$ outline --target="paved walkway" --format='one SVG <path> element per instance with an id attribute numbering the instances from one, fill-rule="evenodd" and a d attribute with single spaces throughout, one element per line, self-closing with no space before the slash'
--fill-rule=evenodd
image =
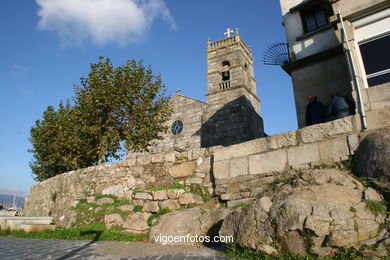
<path id="1" fill-rule="evenodd" d="M 229 258 L 219 256 L 217 251 L 207 248 L 201 248 L 185 246 L 162 246 L 150 243 L 136 242 L 103 242 L 85 241 L 63 240 L 29 239 L 19 238 L 0 237 L 0 260 L 10 259 L 14 260 L 21 259 L 41 260 L 46 259 L 54 259 L 58 260 L 73 259 L 113 259 L 111 260 L 142 259 L 155 260 L 159 259 L 164 260 L 180 260 L 184 259 L 193 260 L 221 260 Z"/>

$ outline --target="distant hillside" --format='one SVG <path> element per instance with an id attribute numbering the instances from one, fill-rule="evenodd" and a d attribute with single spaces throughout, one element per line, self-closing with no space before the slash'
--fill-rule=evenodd
<path id="1" fill-rule="evenodd" d="M 0 204 L 3 203 L 7 203 L 11 205 L 9 206 L 12 206 L 14 195 L 2 194 L 0 194 Z M 18 196 L 16 196 L 16 198 L 15 203 L 17 207 L 21 207 L 23 203 L 25 198 Z"/>

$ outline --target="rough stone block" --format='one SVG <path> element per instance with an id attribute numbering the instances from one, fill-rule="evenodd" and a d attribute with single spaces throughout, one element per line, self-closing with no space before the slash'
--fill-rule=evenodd
<path id="1" fill-rule="evenodd" d="M 134 197 L 135 199 L 146 200 L 152 200 L 153 198 L 151 194 L 144 192 L 139 192 L 135 194 Z"/>
<path id="2" fill-rule="evenodd" d="M 156 154 L 154 155 L 153 155 L 151 160 L 153 164 L 154 163 L 158 163 L 163 162 L 164 157 L 163 154 Z"/>
<path id="3" fill-rule="evenodd" d="M 183 189 L 170 189 L 168 190 L 167 191 L 167 195 L 169 199 L 176 199 L 180 196 L 179 195 L 185 192 Z"/>
<path id="4" fill-rule="evenodd" d="M 110 204 L 114 203 L 114 199 L 110 198 L 101 198 L 99 199 L 95 202 L 99 205 L 106 204 Z"/>
<path id="5" fill-rule="evenodd" d="M 159 209 L 158 202 L 154 201 L 149 201 L 145 203 L 142 210 L 144 212 L 157 212 Z"/>
<path id="6" fill-rule="evenodd" d="M 217 161 L 234 158 L 236 157 L 240 157 L 249 155 L 263 152 L 269 150 L 268 143 L 266 139 L 267 138 L 260 138 L 258 139 L 257 139 L 238 144 L 233 145 L 219 149 L 214 152 L 214 160 Z"/>
<path id="7" fill-rule="evenodd" d="M 283 133 L 274 135 L 266 138 L 269 142 L 269 147 L 272 149 L 276 149 L 284 147 L 294 146 L 297 145 L 298 142 L 297 137 L 297 131 L 291 131 Z"/>
<path id="8" fill-rule="evenodd" d="M 136 232 L 141 232 L 145 231 L 149 229 L 149 227 L 147 223 L 148 218 L 151 216 L 151 213 L 141 212 L 137 212 L 139 213 L 134 213 L 130 214 L 127 218 L 123 223 L 123 227 L 129 232 L 133 232 L 138 233 Z"/>
<path id="9" fill-rule="evenodd" d="M 199 157 L 198 162 L 197 160 L 198 168 L 197 166 L 197 171 L 203 173 L 209 172 L 211 168 L 211 159 L 209 158 L 202 159 L 202 157 Z"/>
<path id="10" fill-rule="evenodd" d="M 182 205 L 192 204 L 194 203 L 199 204 L 203 204 L 204 202 L 201 196 L 196 194 L 188 193 L 184 193 L 179 196 L 179 204 Z"/>
<path id="11" fill-rule="evenodd" d="M 141 156 L 137 157 L 136 162 L 139 165 L 145 165 L 150 163 L 151 161 L 151 156 L 149 155 L 144 155 L 146 156 Z"/>
<path id="12" fill-rule="evenodd" d="M 261 174 L 270 172 L 281 171 L 286 167 L 287 159 L 287 154 L 286 150 L 275 150 L 277 151 L 268 152 L 260 154 L 250 156 L 249 159 L 249 173 L 252 174 Z"/>
<path id="13" fill-rule="evenodd" d="M 389 126 L 390 118 L 390 110 L 388 107 L 387 109 L 371 111 L 369 111 L 366 113 L 367 121 L 367 128 L 368 130 L 372 129 L 376 129 L 385 127 Z"/>
<path id="14" fill-rule="evenodd" d="M 144 201 L 142 200 L 133 200 L 132 203 L 134 206 L 143 206 L 144 205 Z"/>
<path id="15" fill-rule="evenodd" d="M 354 130 L 353 121 L 353 116 L 349 116 L 347 117 L 346 117 L 329 122 L 328 136 L 332 136 L 340 134 L 344 134 L 350 132 Z"/>
<path id="16" fill-rule="evenodd" d="M 215 179 L 220 179 L 229 178 L 229 161 L 227 160 L 223 161 L 216 161 L 214 164 L 214 175 Z"/>
<path id="17" fill-rule="evenodd" d="M 354 135 L 348 135 L 347 138 L 349 150 L 349 152 L 352 156 L 355 152 L 355 151 L 357 148 L 360 142 L 359 138 L 357 134 L 352 134 Z"/>
<path id="18" fill-rule="evenodd" d="M 118 197 L 124 197 L 125 195 L 126 190 L 123 186 L 122 184 L 116 184 L 118 185 L 113 185 L 106 188 L 102 191 L 102 194 L 107 195 L 114 195 Z M 111 201 L 110 203 L 112 203 Z"/>
<path id="19" fill-rule="evenodd" d="M 231 208 L 232 207 L 236 207 L 243 204 L 248 204 L 252 202 L 254 200 L 250 198 L 243 198 L 245 199 L 233 200 L 227 202 L 227 207 Z"/>
<path id="20" fill-rule="evenodd" d="M 171 199 L 173 200 L 168 200 L 160 201 L 159 203 L 159 207 L 162 209 L 167 208 L 171 210 L 174 210 L 180 208 L 180 204 L 179 204 L 178 200 L 177 200 Z"/>
<path id="21" fill-rule="evenodd" d="M 235 158 L 230 160 L 230 177 L 235 177 L 243 175 L 248 175 L 249 173 L 249 168 L 248 157 L 244 157 L 240 158 Z"/>
<path id="22" fill-rule="evenodd" d="M 166 190 L 156 190 L 158 191 L 153 191 L 152 193 L 154 201 L 155 200 L 164 200 L 168 199 L 167 192 Z"/>
<path id="23" fill-rule="evenodd" d="M 171 152 L 164 155 L 164 161 L 167 162 L 173 162 L 173 164 L 176 160 L 175 152 Z"/>
<path id="24" fill-rule="evenodd" d="M 309 143 L 318 142 L 322 140 L 324 138 L 325 134 L 324 128 L 323 128 L 321 124 L 317 124 L 315 125 L 309 126 L 304 128 L 299 131 L 300 132 L 300 136 L 303 143 Z"/>
<path id="25" fill-rule="evenodd" d="M 329 140 L 319 143 L 320 160 L 324 160 L 331 159 L 334 161 L 339 161 L 345 156 L 349 155 L 349 151 L 346 137 L 340 137 L 335 139 Z"/>
<path id="26" fill-rule="evenodd" d="M 288 160 L 289 165 L 293 167 L 297 167 L 303 164 L 319 161 L 320 159 L 318 144 L 314 143 L 312 144 L 303 145 L 299 146 L 290 148 L 287 150 Z"/>
<path id="27" fill-rule="evenodd" d="M 176 178 L 182 178 L 191 176 L 195 173 L 196 167 L 196 163 L 194 162 L 183 162 L 183 163 L 176 165 L 168 169 L 168 172 L 171 177 Z"/>
<path id="28" fill-rule="evenodd" d="M 118 209 L 126 212 L 132 212 L 134 208 L 134 206 L 132 205 L 124 205 L 117 207 Z"/>
<path id="29" fill-rule="evenodd" d="M 123 222 L 123 220 L 120 214 L 108 214 L 110 215 L 105 215 L 104 220 L 106 228 L 108 228 L 108 229 L 114 226 L 122 226 Z"/>

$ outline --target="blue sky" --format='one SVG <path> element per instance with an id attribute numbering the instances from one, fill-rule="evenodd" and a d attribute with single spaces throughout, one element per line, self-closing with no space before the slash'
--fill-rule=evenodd
<path id="1" fill-rule="evenodd" d="M 261 59 L 263 51 L 274 42 L 286 41 L 280 12 L 279 1 L 239 0 L 195 0 L 107 0 L 1 0 L 0 5 L 0 54 L 1 99 L 0 109 L 0 190 L 27 192 L 34 182 L 28 164 L 32 157 L 27 151 L 31 146 L 28 140 L 30 129 L 49 104 L 57 106 L 60 100 L 71 98 L 73 94 L 73 83 L 78 83 L 80 78 L 87 75 L 90 63 L 95 63 L 101 55 L 109 57 L 115 65 L 123 64 L 127 59 L 143 59 L 145 64 L 150 64 L 155 73 L 160 73 L 171 94 L 178 88 L 182 89 L 182 94 L 205 101 L 206 85 L 206 55 L 207 39 L 217 40 L 224 37 L 224 33 L 228 27 L 233 29 L 238 27 L 245 42 L 252 47 L 255 63 L 255 77 L 257 81 L 257 93 L 261 100 L 261 114 L 264 120 L 266 133 L 273 134 L 297 129 L 291 79 L 280 67 L 263 65 Z"/>

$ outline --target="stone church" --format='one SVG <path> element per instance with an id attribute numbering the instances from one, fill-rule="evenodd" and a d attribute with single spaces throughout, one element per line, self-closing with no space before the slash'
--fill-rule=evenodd
<path id="1" fill-rule="evenodd" d="M 226 146 L 258 138 L 264 136 L 263 120 L 260 115 L 260 101 L 256 94 L 256 82 L 254 78 L 254 73 L 252 51 L 244 42 L 237 29 L 232 36 L 233 31 L 228 28 L 227 37 L 213 42 L 209 38 L 207 50 L 207 85 L 206 102 L 182 95 L 179 91 L 171 98 L 173 113 L 169 122 L 169 131 L 163 135 L 163 139 L 155 142 L 150 152 L 157 153 L 171 150 L 182 151 L 195 148 L 221 145 Z"/>

